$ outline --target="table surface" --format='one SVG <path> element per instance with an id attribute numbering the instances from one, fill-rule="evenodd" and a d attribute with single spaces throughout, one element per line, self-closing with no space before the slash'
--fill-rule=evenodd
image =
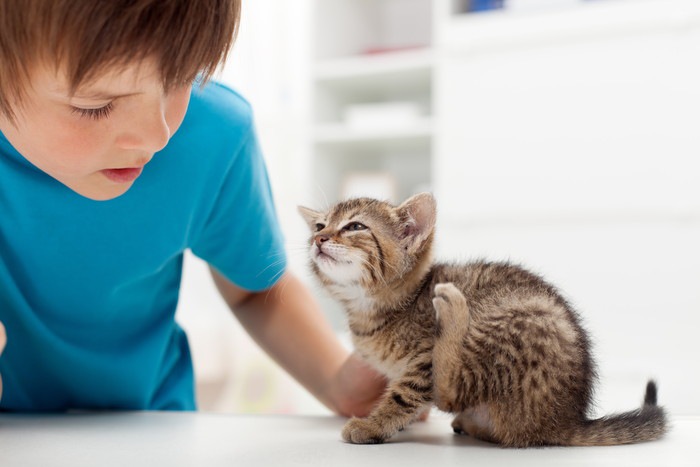
<path id="1" fill-rule="evenodd" d="M 672 419 L 672 429 L 667 437 L 659 441 L 634 445 L 613 447 L 506 449 L 452 433 L 449 419 L 443 415 L 431 416 L 427 422 L 416 423 L 384 445 L 352 445 L 341 442 L 340 432 L 344 422 L 342 418 L 318 416 L 250 416 L 201 413 L 146 412 L 96 413 L 61 415 L 26 415 L 0 414 L 0 465 L 4 467 L 57 466 L 205 466 L 345 466 L 360 467 L 393 465 L 429 467 L 438 465 L 487 466 L 515 465 L 520 466 L 700 466 L 700 417 L 676 417 Z"/>

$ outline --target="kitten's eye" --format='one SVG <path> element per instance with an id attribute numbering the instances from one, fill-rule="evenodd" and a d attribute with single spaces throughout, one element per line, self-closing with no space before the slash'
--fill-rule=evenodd
<path id="1" fill-rule="evenodd" d="M 366 226 L 358 222 L 352 222 L 344 227 L 343 230 L 351 231 L 355 231 L 366 230 L 367 228 Z"/>
<path id="2" fill-rule="evenodd" d="M 316 233 L 317 232 L 318 232 L 325 228 L 325 225 L 320 223 L 315 224 Z"/>

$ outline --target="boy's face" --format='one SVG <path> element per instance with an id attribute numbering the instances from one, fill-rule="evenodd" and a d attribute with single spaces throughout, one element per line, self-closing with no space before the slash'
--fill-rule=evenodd
<path id="1" fill-rule="evenodd" d="M 70 96 L 66 77 L 50 68 L 38 68 L 34 74 L 26 98 L 14 125 L 0 116 L 0 130 L 20 153 L 37 167 L 81 195 L 96 200 L 107 200 L 120 196 L 127 191 L 156 152 L 162 149 L 181 124 L 189 102 L 191 86 L 184 86 L 165 93 L 156 67 L 151 61 L 143 61 L 99 76 L 88 84 L 81 86 L 74 95 Z"/>

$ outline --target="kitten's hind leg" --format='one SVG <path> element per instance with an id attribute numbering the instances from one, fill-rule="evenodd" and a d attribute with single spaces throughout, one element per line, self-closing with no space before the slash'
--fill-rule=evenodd
<path id="1" fill-rule="evenodd" d="M 493 435 L 493 426 L 490 417 L 488 407 L 485 403 L 481 405 L 467 409 L 457 414 L 452 423 L 452 428 L 456 434 L 467 434 L 475 438 L 485 441 L 495 443 L 497 442 Z"/>
<path id="2" fill-rule="evenodd" d="M 463 339 L 469 328 L 470 315 L 465 297 L 461 291 L 451 283 L 443 283 L 435 285 L 435 295 L 433 302 L 436 314 L 436 338 L 433 353 L 434 401 L 439 409 L 449 412 L 460 412 L 464 409 L 457 399 L 459 374 L 462 367 Z"/>
<path id="3" fill-rule="evenodd" d="M 440 283 L 435 286 L 434 292 L 433 305 L 435 309 L 438 328 L 438 333 L 443 334 L 450 334 L 450 331 L 457 331 L 461 339 L 469 324 L 469 312 L 464 294 L 452 283 Z"/>

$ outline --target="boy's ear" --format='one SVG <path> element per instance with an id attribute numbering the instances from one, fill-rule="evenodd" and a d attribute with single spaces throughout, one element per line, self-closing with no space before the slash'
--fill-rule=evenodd
<path id="1" fill-rule="evenodd" d="M 436 202 L 431 193 L 420 193 L 413 196 L 396 208 L 400 219 L 402 220 L 401 243 L 409 253 L 417 253 L 423 245 L 425 241 L 432 233 L 434 229 L 436 220 Z"/>
<path id="2" fill-rule="evenodd" d="M 297 206 L 298 211 L 305 220 L 309 226 L 313 226 L 321 217 L 322 219 L 323 214 L 319 212 L 309 208 L 302 206 Z"/>

